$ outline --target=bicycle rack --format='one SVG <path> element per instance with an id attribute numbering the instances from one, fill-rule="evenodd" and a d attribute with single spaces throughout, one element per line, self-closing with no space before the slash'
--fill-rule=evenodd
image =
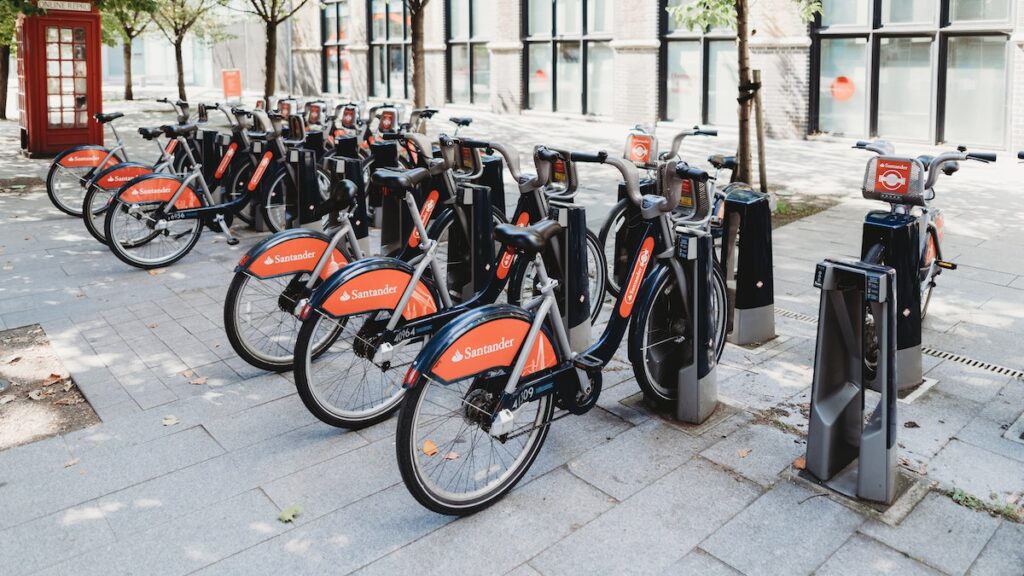
<path id="1" fill-rule="evenodd" d="M 222 134 L 216 130 L 200 129 L 196 133 L 196 139 L 199 156 L 198 160 L 201 164 L 203 176 L 213 189 L 216 183 L 215 172 L 231 139 L 230 134 Z"/>
<path id="2" fill-rule="evenodd" d="M 450 290 L 455 301 L 465 301 L 487 284 L 495 258 L 490 200 L 491 192 L 488 187 L 474 184 L 460 184 L 457 198 L 455 202 L 457 215 L 465 216 L 466 228 L 469 232 L 469 236 L 457 233 L 460 227 L 453 227 L 449 236 L 449 259 L 447 276 Z M 465 255 L 458 261 L 451 261 L 452 257 L 458 254 Z"/>
<path id="3" fill-rule="evenodd" d="M 712 337 L 712 321 L 710 305 L 713 262 L 713 239 L 711 235 L 703 231 L 680 226 L 676 228 L 677 238 L 676 250 L 684 270 L 684 276 L 691 281 L 687 293 L 687 307 L 692 313 L 689 333 L 697 335 L 686 340 L 691 349 L 687 355 L 688 360 L 679 371 L 676 419 L 696 425 L 704 422 L 714 411 L 718 404 L 716 360 Z"/>
<path id="4" fill-rule="evenodd" d="M 359 150 L 358 137 L 354 136 L 340 136 L 335 139 L 335 143 L 334 147 L 336 156 L 347 158 L 359 158 Z"/>
<path id="5" fill-rule="evenodd" d="M 559 281 L 557 292 L 563 324 L 566 328 L 572 350 L 580 353 L 591 345 L 590 301 L 592 297 L 589 293 L 589 280 L 587 256 L 587 226 L 585 210 L 582 206 L 553 200 L 550 204 L 548 217 L 559 222 L 564 229 L 548 244 L 562 265 L 547 265 L 548 270 L 557 270 L 551 277 Z M 567 289 L 571 287 L 576 287 L 575 292 Z"/>
<path id="6" fill-rule="evenodd" d="M 371 184 L 368 189 L 368 198 L 369 206 L 373 207 L 374 219 L 372 225 L 381 231 L 381 255 L 391 255 L 400 250 L 409 232 L 402 235 L 405 229 L 401 228 L 401 216 L 405 209 L 402 203 L 401 194 L 393 193 L 381 187 Z M 400 168 L 397 143 L 392 141 L 370 143 L 372 163 L 373 169 L 386 168 Z M 411 222 L 408 229 L 411 230 Z"/>
<path id="7" fill-rule="evenodd" d="M 915 216 L 884 211 L 871 211 L 866 215 L 863 227 L 861 257 L 865 258 L 870 247 L 878 243 L 885 247 L 884 261 L 895 270 L 896 285 L 894 309 L 898 311 L 896 315 L 896 384 L 898 391 L 919 385 L 923 379 L 921 341 L 921 294 L 919 281 L 921 253 L 921 239 L 920 220 Z"/>
<path id="8" fill-rule="evenodd" d="M 292 167 L 297 178 L 296 187 L 296 197 L 289 200 L 288 213 L 290 217 L 286 227 L 290 228 L 319 220 L 315 210 L 322 201 L 319 188 L 316 151 L 305 148 L 293 148 L 288 150 L 288 160 Z"/>
<path id="9" fill-rule="evenodd" d="M 806 471 L 839 492 L 867 500 L 891 503 L 896 493 L 896 364 L 896 326 L 897 274 L 893 268 L 864 263 L 826 260 L 816 266 L 814 285 L 821 289 L 817 338 L 806 454 Z M 867 308 L 871 312 L 879 345 L 877 365 L 873 368 L 864 363 L 865 320 Z M 881 399 L 866 422 L 864 389 L 873 384 L 881 391 Z M 857 459 L 855 485 L 853 481 L 853 467 L 846 468 Z"/>
<path id="10" fill-rule="evenodd" d="M 771 212 L 768 195 L 754 191 L 748 184 L 734 183 L 725 188 L 725 211 L 722 224 L 723 232 L 720 261 L 729 296 L 728 340 L 738 345 L 764 342 L 775 337 Z"/>
<path id="11" fill-rule="evenodd" d="M 482 159 L 483 167 L 483 172 L 480 177 L 476 180 L 476 183 L 488 187 L 490 191 L 490 205 L 500 210 L 502 214 L 507 214 L 507 209 L 505 201 L 504 173 L 504 163 L 501 155 L 483 155 Z"/>

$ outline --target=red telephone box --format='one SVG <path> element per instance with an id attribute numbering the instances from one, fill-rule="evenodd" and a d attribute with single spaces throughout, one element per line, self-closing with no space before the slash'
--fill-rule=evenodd
<path id="1" fill-rule="evenodd" d="M 76 144 L 103 144 L 103 128 L 93 116 L 102 111 L 102 93 L 100 47 L 100 14 L 92 2 L 65 0 L 38 0 L 37 5 L 46 13 L 20 17 L 17 28 L 20 127 L 22 148 L 31 156 L 51 156 Z"/>

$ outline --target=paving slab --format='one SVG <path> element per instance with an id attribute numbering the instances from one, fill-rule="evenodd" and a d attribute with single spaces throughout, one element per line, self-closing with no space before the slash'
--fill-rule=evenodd
<path id="1" fill-rule="evenodd" d="M 4 573 L 12 575 L 32 573 L 47 566 L 114 542 L 117 538 L 104 519 L 108 510 L 90 506 L 84 506 L 65 510 L 0 531 L 0 556 L 3 560 Z"/>
<path id="2" fill-rule="evenodd" d="M 518 488 L 485 512 L 449 524 L 357 572 L 361 574 L 394 574 L 412 572 L 422 576 L 435 574 L 442 575 L 479 572 L 481 568 L 490 573 L 503 573 L 519 565 L 550 545 L 583 526 L 612 506 L 606 495 L 561 468 Z M 524 514 L 524 507 L 529 507 L 532 513 Z M 422 514 L 431 514 L 423 509 Z"/>
<path id="3" fill-rule="evenodd" d="M 692 575 L 711 576 L 741 576 L 741 573 L 702 550 L 696 549 L 685 556 L 671 566 L 660 573 L 664 576 Z"/>
<path id="4" fill-rule="evenodd" d="M 653 420 L 634 428 L 618 436 L 613 440 L 596 448 L 569 462 L 568 467 L 572 473 L 619 500 L 624 500 L 647 485 L 683 464 L 696 453 L 698 440 L 674 428 Z"/>
<path id="5" fill-rule="evenodd" d="M 909 556 L 944 572 L 955 575 L 964 574 L 979 555 L 998 527 L 999 521 L 987 514 L 959 506 L 950 499 L 938 493 L 930 493 L 897 528 L 872 520 L 861 527 L 861 532 Z"/>
<path id="6" fill-rule="evenodd" d="M 1001 522 L 998 528 L 969 570 L 969 574 L 979 576 L 1019 576 L 1024 570 L 1024 525 L 1005 522 Z"/>
<path id="7" fill-rule="evenodd" d="M 737 478 L 707 461 L 694 459 L 650 485 L 552 546 L 529 562 L 544 575 L 577 574 L 585 565 L 589 574 L 655 574 L 666 569 L 760 495 L 761 490 L 755 485 Z"/>
<path id="8" fill-rule="evenodd" d="M 820 567 L 813 573 L 817 576 L 880 576 L 884 575 L 905 576 L 938 576 L 942 573 L 872 539 L 860 534 L 855 534 Z"/>
<path id="9" fill-rule="evenodd" d="M 929 477 L 939 481 L 945 488 L 959 488 L 986 501 L 995 501 L 1001 504 L 1011 499 L 1015 502 L 1024 497 L 1024 475 L 1020 474 L 1021 462 L 954 439 L 930 462 Z"/>
<path id="10" fill-rule="evenodd" d="M 788 468 L 795 458 L 806 451 L 806 443 L 804 439 L 769 426 L 753 425 L 737 432 L 701 452 L 701 456 L 719 464 L 763 486 L 770 486 L 776 482 L 781 471 Z"/>
<path id="11" fill-rule="evenodd" d="M 787 482 L 779 484 L 741 512 L 701 544 L 701 548 L 743 573 L 751 576 L 781 574 L 808 574 L 820 565 L 845 543 L 863 521 L 861 516 L 842 505 L 796 484 Z"/>

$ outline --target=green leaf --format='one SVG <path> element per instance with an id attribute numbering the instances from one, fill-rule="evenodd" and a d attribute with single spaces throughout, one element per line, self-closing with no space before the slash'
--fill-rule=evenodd
<path id="1" fill-rule="evenodd" d="M 293 522 L 295 518 L 301 514 L 302 510 L 299 505 L 293 505 L 288 507 L 281 511 L 278 517 L 278 520 L 283 523 L 289 523 Z"/>

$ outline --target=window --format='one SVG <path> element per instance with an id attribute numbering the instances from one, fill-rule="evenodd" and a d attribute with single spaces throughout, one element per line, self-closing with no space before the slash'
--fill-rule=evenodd
<path id="1" fill-rule="evenodd" d="M 613 107 L 613 67 L 614 53 L 610 45 L 613 20 L 613 0 L 527 0 L 525 17 L 527 30 L 525 83 L 527 92 L 526 103 L 530 109 L 596 115 L 611 115 Z"/>
<path id="2" fill-rule="evenodd" d="M 854 137 L 875 137 L 1002 147 L 1006 141 L 1007 64 L 1008 42 L 1012 30 L 1010 4 L 1007 0 L 833 0 L 823 2 L 824 11 L 813 33 L 816 72 L 813 77 L 811 129 Z"/>
<path id="3" fill-rule="evenodd" d="M 486 44 L 490 37 L 494 19 L 494 0 L 448 0 L 449 80 L 449 100 L 454 103 L 487 103 L 490 95 L 490 55 Z"/>
<path id="4" fill-rule="evenodd" d="M 409 98 L 409 77 L 407 64 L 410 44 L 409 29 L 411 24 L 403 0 L 368 0 L 368 9 L 370 40 L 369 74 L 370 78 L 371 96 L 382 98 Z"/>
<path id="5" fill-rule="evenodd" d="M 336 93 L 352 97 L 351 55 L 348 49 L 349 4 L 347 0 L 341 0 L 323 4 L 321 10 L 323 77 L 323 91 L 330 93 Z"/>
<path id="6" fill-rule="evenodd" d="M 82 128 L 88 125 L 86 86 L 87 67 L 86 56 L 86 28 L 79 26 L 46 26 L 45 31 L 48 125 L 52 128 Z"/>
<path id="7" fill-rule="evenodd" d="M 737 105 L 738 67 L 735 33 L 732 29 L 719 28 L 708 30 L 690 30 L 675 20 L 664 8 L 685 5 L 693 0 L 665 0 L 662 4 L 663 11 L 662 41 L 663 83 L 661 90 L 661 118 L 691 124 L 710 124 L 733 126 L 737 124 Z"/>

